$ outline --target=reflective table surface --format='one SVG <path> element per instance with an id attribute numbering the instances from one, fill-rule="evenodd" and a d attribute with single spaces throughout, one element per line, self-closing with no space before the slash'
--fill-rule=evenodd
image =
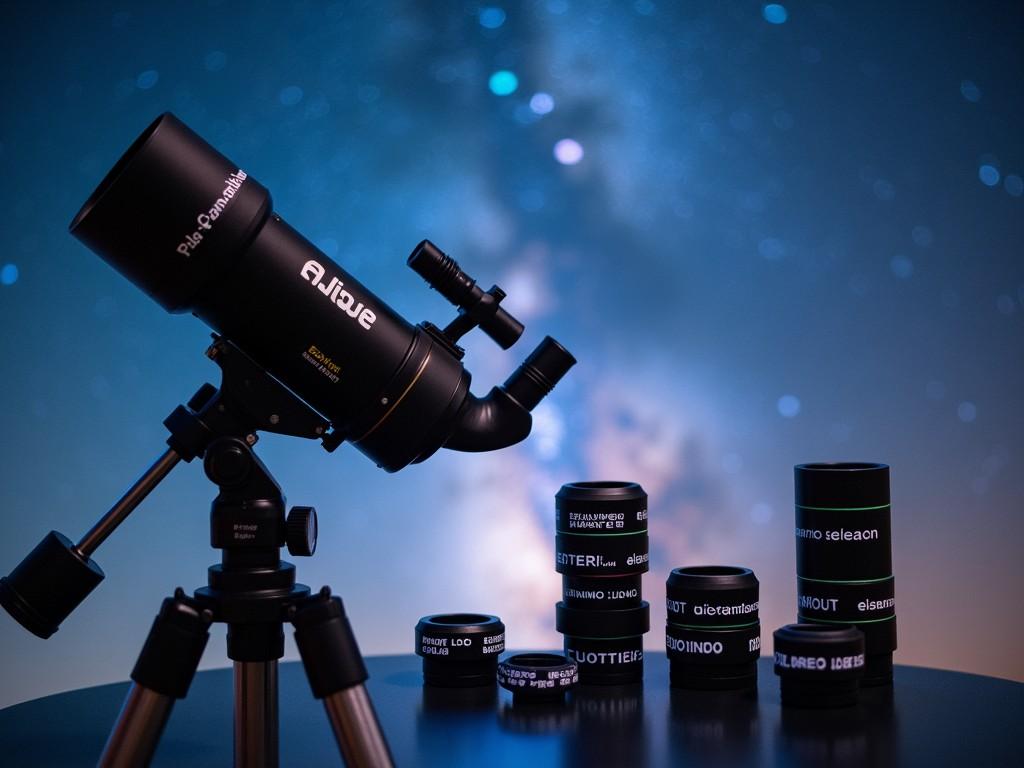
<path id="1" fill-rule="evenodd" d="M 782 709 L 777 680 L 767 659 L 760 660 L 757 696 L 669 690 L 666 658 L 652 653 L 647 656 L 645 685 L 628 688 L 580 688 L 563 707 L 513 707 L 510 694 L 495 688 L 460 691 L 422 688 L 418 656 L 369 657 L 369 689 L 399 766 L 566 766 L 617 766 L 872 765 L 929 766 L 952 765 L 1023 766 L 1024 684 L 986 677 L 898 665 L 893 689 L 864 689 L 858 707 L 827 711 Z M 55 695 L 0 710 L 0 766 L 94 766 L 128 687 L 125 682 Z M 199 672 L 185 701 L 177 702 L 153 764 L 159 766 L 230 766 L 232 761 L 232 690 L 231 669 Z M 290 662 L 280 665 L 280 765 L 289 766 L 342 765 L 322 704 L 312 698 L 301 664 Z"/>

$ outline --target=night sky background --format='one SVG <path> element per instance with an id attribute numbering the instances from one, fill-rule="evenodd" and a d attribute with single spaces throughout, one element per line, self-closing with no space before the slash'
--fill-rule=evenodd
<path id="1" fill-rule="evenodd" d="M 554 494 L 564 481 L 634 479 L 650 494 L 652 565 L 643 587 L 653 609 L 647 664 L 663 664 L 664 578 L 674 566 L 714 563 L 749 565 L 761 579 L 762 636 L 795 618 L 792 465 L 806 461 L 883 461 L 892 465 L 894 557 L 900 637 L 896 661 L 1024 679 L 1021 645 L 1024 341 L 1024 6 L 1018 3 L 810 3 L 528 2 L 490 6 L 422 1 L 389 3 L 8 4 L 0 24 L 4 100 L 0 118 L 0 322 L 0 396 L 5 406 L 0 451 L 0 572 L 7 573 L 51 527 L 77 540 L 164 448 L 163 417 L 219 372 L 203 355 L 209 330 L 193 317 L 169 315 L 67 233 L 67 223 L 110 166 L 154 116 L 169 109 L 270 189 L 280 214 L 410 321 L 448 322 L 454 310 L 403 263 L 418 240 L 430 237 L 484 284 L 499 283 L 528 331 L 509 353 L 475 333 L 465 357 L 479 395 L 504 378 L 546 333 L 558 337 L 581 362 L 536 413 L 534 434 L 522 445 L 486 456 L 444 452 L 391 476 L 348 446 L 329 456 L 314 442 L 266 435 L 256 448 L 294 503 L 318 507 L 321 533 L 316 557 L 298 561 L 300 581 L 342 594 L 365 653 L 411 653 L 417 617 L 433 612 L 479 611 L 502 616 L 511 648 L 560 646 L 552 609 L 561 591 L 553 554 Z M 127 678 L 162 598 L 176 586 L 199 587 L 219 555 L 208 547 L 208 507 L 214 491 L 197 462 L 179 467 L 95 556 L 108 578 L 51 640 L 40 641 L 0 614 L 0 706 L 62 690 Z M 220 626 L 204 656 L 203 668 L 227 664 Z"/>

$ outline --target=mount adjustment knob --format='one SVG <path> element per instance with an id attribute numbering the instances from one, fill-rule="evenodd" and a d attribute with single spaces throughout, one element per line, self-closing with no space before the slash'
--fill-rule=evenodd
<path id="1" fill-rule="evenodd" d="M 315 508 L 311 507 L 298 506 L 292 508 L 287 516 L 286 525 L 286 542 L 289 553 L 294 556 L 311 556 L 314 552 L 316 547 L 318 528 Z"/>

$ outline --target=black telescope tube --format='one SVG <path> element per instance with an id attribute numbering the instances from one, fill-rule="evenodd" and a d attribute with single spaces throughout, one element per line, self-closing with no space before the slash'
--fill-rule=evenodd
<path id="1" fill-rule="evenodd" d="M 862 684 L 866 686 L 891 684 L 892 678 L 892 655 L 897 646 L 894 583 L 891 546 L 891 512 L 888 465 L 877 463 L 848 462 L 800 464 L 795 467 L 796 524 L 795 528 L 798 592 L 798 621 L 832 626 L 851 625 L 862 631 L 865 639 L 865 666 Z"/>
<path id="2" fill-rule="evenodd" d="M 225 157 L 174 116 L 167 112 L 155 120 L 129 148 L 83 206 L 70 225 L 71 233 L 170 312 L 191 312 L 234 343 L 326 417 L 342 435 L 382 467 L 392 472 L 437 448 L 446 435 L 435 435 L 433 445 L 423 445 L 439 421 L 456 410 L 468 388 L 468 375 L 452 356 L 438 353 L 435 344 L 275 214 L 269 192 L 237 164 Z"/>
<path id="3" fill-rule="evenodd" d="M 170 113 L 164 113 L 147 128 L 116 163 L 71 222 L 70 232 L 168 311 L 193 313 L 237 346 L 332 423 L 331 447 L 346 439 L 388 472 L 425 459 L 455 435 L 449 446 L 457 450 L 495 450 L 527 437 L 530 427 L 529 406 L 513 400 L 493 409 L 469 395 L 470 376 L 447 343 L 421 326 L 413 326 L 274 213 L 269 191 Z M 495 295 L 483 294 L 453 260 L 414 264 L 440 282 L 447 297 L 462 302 L 474 296 L 494 310 L 481 325 L 503 344 L 515 341 L 523 327 L 497 307 Z M 568 367 L 572 357 L 545 343 L 537 354 L 535 383 L 522 387 L 525 401 L 538 400 Z M 428 242 L 416 250 L 441 253 Z"/>

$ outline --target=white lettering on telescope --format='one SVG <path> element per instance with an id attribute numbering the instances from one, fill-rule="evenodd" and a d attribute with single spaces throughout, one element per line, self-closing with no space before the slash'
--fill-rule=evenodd
<path id="1" fill-rule="evenodd" d="M 796 527 L 795 532 L 797 538 L 809 539 L 817 541 L 860 541 L 877 540 L 880 539 L 878 529 L 850 530 L 841 528 L 837 530 L 825 530 Z"/>
<path id="2" fill-rule="evenodd" d="M 376 319 L 375 313 L 364 305 L 361 301 L 357 303 L 355 297 L 347 291 L 342 289 L 344 284 L 338 277 L 332 277 L 326 285 L 322 282 L 326 271 L 324 267 L 316 261 L 311 260 L 306 262 L 300 271 L 301 276 L 317 288 L 334 304 L 352 318 L 356 320 L 364 329 L 369 330 Z"/>
<path id="3" fill-rule="evenodd" d="M 215 223 L 231 202 L 247 178 L 247 173 L 239 169 L 231 173 L 224 181 L 226 186 L 208 209 L 199 213 L 196 217 L 197 228 L 186 236 L 176 247 L 176 252 L 186 257 L 190 257 L 204 239 L 204 234 L 208 234 L 213 228 Z"/>

